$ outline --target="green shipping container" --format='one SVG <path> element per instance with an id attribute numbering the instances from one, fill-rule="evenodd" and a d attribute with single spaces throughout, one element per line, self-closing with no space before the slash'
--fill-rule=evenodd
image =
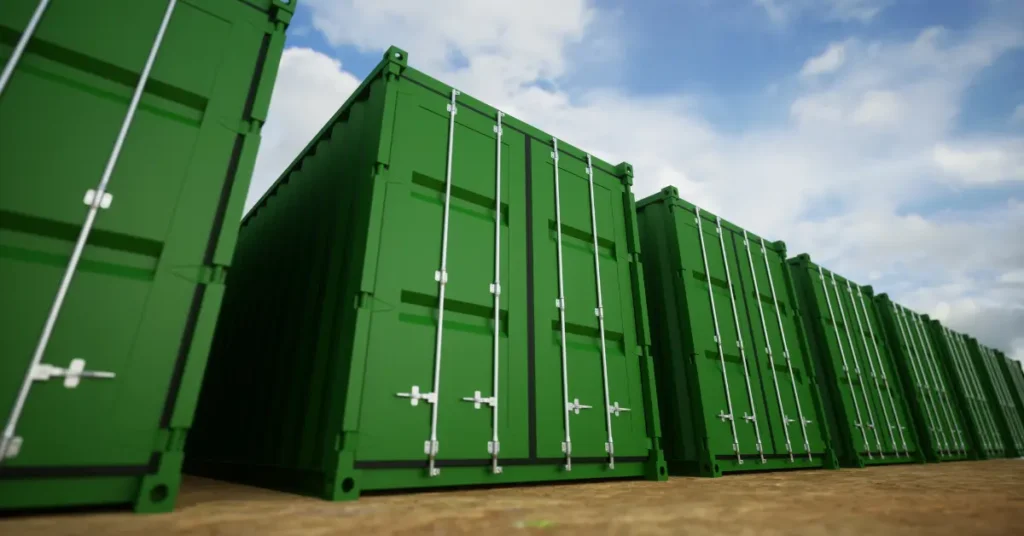
<path id="1" fill-rule="evenodd" d="M 998 423 L 997 415 L 992 411 L 992 401 L 982 379 L 982 370 L 972 358 L 969 347 L 970 339 L 965 335 L 949 329 L 935 320 L 929 320 L 925 317 L 934 346 L 949 375 L 957 405 L 964 409 L 965 424 L 978 459 L 985 459 L 1005 457 L 1006 445 Z"/>
<path id="2" fill-rule="evenodd" d="M 989 409 L 996 422 L 997 427 L 1002 437 L 1006 457 L 1024 457 L 1024 425 L 1010 391 L 1010 379 L 1004 372 L 1000 364 L 1001 359 L 993 349 L 981 344 L 973 337 L 969 337 L 967 342 L 968 352 L 974 364 L 983 389 L 990 403 Z"/>
<path id="3" fill-rule="evenodd" d="M 638 203 L 644 268 L 646 276 L 657 381 L 667 460 L 671 473 L 719 476 L 728 472 L 837 466 L 816 381 L 816 376 L 797 305 L 795 290 L 785 263 L 785 245 L 781 242 L 768 242 L 685 201 L 672 186 Z"/>
<path id="4" fill-rule="evenodd" d="M 1024 419 L 1024 369 L 1020 361 L 1015 360 L 1008 357 L 1000 351 L 996 350 L 1000 366 L 1007 380 L 1007 384 L 1011 397 L 1014 402 L 1019 415 Z M 1020 456 L 1024 456 L 1023 452 Z"/>
<path id="5" fill-rule="evenodd" d="M 666 478 L 653 385 L 630 165 L 611 165 L 407 66 L 407 54 L 394 47 L 243 220 L 232 274 L 189 447 L 190 472 L 339 500 L 356 499 L 362 491 L 623 477 Z"/>
<path id="6" fill-rule="evenodd" d="M 934 462 L 973 459 L 977 455 L 965 424 L 964 413 L 953 392 L 953 383 L 942 364 L 939 351 L 928 333 L 928 318 L 893 302 L 886 293 L 875 297 L 876 307 L 886 329 L 886 335 L 911 408 L 919 442 L 927 461 Z"/>
<path id="7" fill-rule="evenodd" d="M 223 0 L 51 2 L 4 0 L 0 8 L 0 144 L 0 408 L 6 423 L 0 448 L 0 510 L 126 503 L 143 512 L 173 510 L 179 484 L 184 442 L 189 429 L 237 235 L 236 225 L 248 187 L 294 1 Z"/>
<path id="8" fill-rule="evenodd" d="M 810 255 L 802 254 L 788 261 L 798 289 L 807 329 L 810 334 L 815 362 L 837 454 L 842 465 L 848 467 L 926 461 L 919 447 L 913 420 L 893 358 L 885 339 L 885 333 L 870 286 L 861 286 L 812 262 Z"/>

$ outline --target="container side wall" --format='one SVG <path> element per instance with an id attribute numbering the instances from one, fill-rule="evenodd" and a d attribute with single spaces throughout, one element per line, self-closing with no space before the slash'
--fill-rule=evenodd
<path id="1" fill-rule="evenodd" d="M 85 378 L 73 389 L 65 389 L 60 378 L 33 382 L 16 430 L 22 447 L 0 467 L 0 506 L 40 507 L 119 503 L 133 504 L 137 511 L 164 511 L 174 508 L 183 454 L 234 249 L 242 203 L 248 187 L 292 6 L 274 7 L 270 2 L 177 2 L 105 191 L 111 195 L 98 211 L 42 361 L 64 369 L 75 359 L 85 359 L 85 370 L 114 373 L 114 378 Z M 5 420 L 12 417 L 16 399 L 88 211 L 82 199 L 99 184 L 167 8 L 167 3 L 118 0 L 87 6 L 59 1 L 49 5 L 0 99 L 0 277 L 4 298 L 0 304 L 0 344 L 11 357 L 0 360 L 0 408 Z M 38 2 L 21 0 L 0 3 L 0 62 L 5 65 Z M 45 483 L 60 481 L 61 493 L 48 493 Z"/>
<path id="2" fill-rule="evenodd" d="M 368 299 L 357 294 L 359 268 L 365 252 L 366 228 L 374 181 L 370 173 L 374 168 L 387 87 L 380 72 L 376 70 L 248 215 L 240 232 L 236 282 L 227 295 L 202 396 L 196 431 L 189 445 L 189 471 L 318 495 L 332 491 L 325 483 L 332 478 L 335 445 L 345 408 L 355 315 Z"/>

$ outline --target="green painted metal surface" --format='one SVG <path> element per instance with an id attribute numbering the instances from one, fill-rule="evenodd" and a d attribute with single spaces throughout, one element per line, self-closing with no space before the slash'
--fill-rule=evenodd
<path id="1" fill-rule="evenodd" d="M 994 349 L 981 344 L 972 337 L 968 337 L 967 344 L 968 351 L 978 373 L 979 380 L 989 402 L 989 408 L 1003 440 L 1006 457 L 1017 457 L 1024 456 L 1024 423 L 1011 393 L 1010 384 L 1011 379 L 1004 371 L 1000 363 L 1002 359 Z"/>
<path id="2" fill-rule="evenodd" d="M 617 477 L 667 478 L 660 445 L 631 179 L 631 165 L 611 166 L 466 94 L 453 95 L 451 88 L 408 66 L 406 53 L 394 47 L 242 222 L 236 265 L 228 288 L 189 450 L 189 471 L 337 500 L 352 499 L 369 490 Z M 559 249 L 565 290 L 560 292 Z"/>
<path id="3" fill-rule="evenodd" d="M 903 383 L 904 391 L 911 408 L 919 442 L 927 461 L 934 462 L 973 459 L 978 455 L 969 426 L 974 422 L 967 419 L 954 391 L 954 384 L 944 366 L 940 352 L 943 351 L 929 335 L 929 318 L 892 301 L 886 293 L 875 297 L 876 307 L 886 329 L 888 344 Z"/>
<path id="4" fill-rule="evenodd" d="M 799 295 L 804 319 L 807 325 L 823 398 L 830 418 L 830 426 L 840 463 L 845 467 L 926 461 L 919 447 L 913 418 L 902 387 L 900 376 L 887 343 L 871 286 L 861 286 L 814 263 L 808 255 L 802 254 L 788 261 Z"/>
<path id="5" fill-rule="evenodd" d="M 979 459 L 1001 458 L 1005 456 L 1006 447 L 998 422 L 998 417 L 992 410 L 992 403 L 983 382 L 983 369 L 973 359 L 969 348 L 970 339 L 967 335 L 950 330 L 936 320 L 928 320 L 926 316 L 931 339 L 947 371 L 951 382 L 952 390 L 962 411 L 967 432 Z"/>
<path id="6" fill-rule="evenodd" d="M 1006 356 L 1003 352 L 996 350 L 998 361 L 1006 379 L 1008 389 L 1019 414 L 1024 421 L 1024 369 L 1021 362 Z"/>
<path id="7" fill-rule="evenodd" d="M 786 265 L 784 243 L 764 240 L 679 198 L 676 188 L 670 187 L 638 203 L 645 273 L 666 455 L 671 473 L 719 476 L 728 472 L 837 466 L 816 381 L 815 371 L 797 306 L 795 290 Z"/>
<path id="8" fill-rule="evenodd" d="M 162 1 L 110 0 L 99 2 L 52 2 L 43 13 L 0 97 L 0 341 L 0 412 L 6 423 L 6 459 L 0 460 L 0 509 L 127 503 L 142 512 L 172 510 L 180 478 L 182 449 L 192 418 L 234 247 L 241 213 L 294 1 L 181 0 L 172 6 Z M 0 3 L 0 63 L 7 65 L 37 5 L 35 0 L 8 0 Z M 130 123 L 125 121 L 163 20 L 167 25 Z M 66 272 L 73 274 L 45 347 L 40 342 Z M 97 213 L 74 270 L 68 270 L 91 209 Z M 65 377 L 79 359 L 87 371 L 112 373 L 114 377 Z M 125 123 L 129 125 L 117 160 L 110 157 Z M 96 192 L 108 160 L 113 166 L 108 186 Z M 40 366 L 30 367 L 41 347 Z M 92 188 L 94 202 L 82 200 Z"/>

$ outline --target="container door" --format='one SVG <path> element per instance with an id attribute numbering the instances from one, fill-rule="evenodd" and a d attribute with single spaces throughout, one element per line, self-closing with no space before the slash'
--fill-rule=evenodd
<path id="1" fill-rule="evenodd" d="M 434 93 L 403 78 L 399 80 L 389 170 L 378 178 L 377 195 L 383 190 L 384 215 L 376 247 L 375 287 L 360 415 L 357 463 L 387 462 L 393 467 L 426 467 L 432 457 L 437 471 L 447 464 L 489 464 L 497 437 L 499 460 L 527 456 L 526 340 L 525 313 L 526 287 L 524 169 L 524 136 L 505 126 L 501 131 L 501 210 L 496 210 L 498 175 L 498 118 L 478 113 L 456 96 L 453 115 L 451 94 Z M 495 272 L 496 248 L 499 254 L 501 271 Z M 494 323 L 496 297 L 499 311 L 498 323 Z"/>
<path id="2" fill-rule="evenodd" d="M 555 150 L 554 145 L 534 139 L 530 143 L 532 205 L 533 301 L 536 352 L 534 381 L 536 432 L 535 457 L 570 465 L 574 463 L 612 463 L 612 459 L 645 458 L 648 453 L 646 425 L 640 376 L 640 349 L 637 341 L 635 307 L 631 284 L 626 220 L 627 190 L 623 180 L 594 165 L 577 151 Z"/>
<path id="3" fill-rule="evenodd" d="M 753 416 L 758 410 L 763 415 L 763 406 L 757 402 L 761 395 L 756 374 L 752 377 L 749 363 L 745 368 L 741 353 L 741 343 L 744 354 L 751 346 L 751 341 L 738 322 L 739 315 L 746 314 L 733 304 L 740 283 L 731 279 L 739 274 L 736 256 L 730 247 L 726 247 L 722 233 L 730 232 L 721 228 L 716 218 L 703 212 L 696 213 L 686 210 L 673 210 L 680 251 L 684 252 L 684 273 L 690 322 L 693 330 L 697 374 L 701 385 L 700 395 L 707 412 L 703 417 L 707 427 L 709 448 L 715 455 L 733 457 L 759 457 L 759 444 L 764 445 L 768 432 L 755 426 Z M 726 275 L 727 262 L 730 270 Z"/>
<path id="4" fill-rule="evenodd" d="M 217 249 L 222 228 L 214 215 L 226 211 L 232 190 L 223 181 L 236 181 L 243 191 L 248 179 L 229 175 L 238 166 L 230 150 L 240 136 L 223 125 L 240 126 L 246 92 L 260 80 L 252 78 L 264 32 L 256 23 L 236 23 L 240 16 L 224 7 L 197 8 L 180 2 L 170 18 L 148 82 L 103 196 L 95 193 L 129 110 L 129 103 L 167 10 L 165 2 L 116 2 L 105 8 L 56 1 L 47 10 L 0 99 L 0 334 L 0 419 L 7 423 L 6 459 L 0 462 L 0 477 L 16 478 L 147 473 L 160 428 L 189 426 L 191 406 L 175 417 L 175 403 L 183 383 L 194 389 L 202 366 L 184 371 L 190 358 L 203 363 L 222 290 L 209 264 L 226 264 L 230 250 Z M 44 337 L 44 328 L 92 205 L 98 211 L 51 330 Z M 36 2 L 0 3 L 0 24 L 6 33 L 23 30 Z M 257 10 L 238 8 L 251 20 L 267 18 Z M 10 40 L 0 47 L 0 64 L 8 61 Z M 30 366 L 42 338 L 46 340 L 37 365 Z M 107 30 L 111 20 L 132 21 Z M 224 219 L 233 222 L 238 212 L 228 211 Z M 220 68 L 228 63 L 240 67 L 229 72 Z"/>

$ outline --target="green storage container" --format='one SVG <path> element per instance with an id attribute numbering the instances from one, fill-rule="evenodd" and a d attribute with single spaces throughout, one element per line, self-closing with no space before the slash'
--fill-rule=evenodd
<path id="1" fill-rule="evenodd" d="M 666 478 L 654 392 L 630 165 L 613 166 L 408 67 L 406 52 L 394 47 L 243 220 L 232 283 L 228 288 L 188 451 L 190 472 L 338 500 L 353 499 L 368 490 L 627 477 Z"/>
<path id="2" fill-rule="evenodd" d="M 1008 357 L 1000 351 L 996 349 L 996 353 L 999 359 L 1000 366 L 1007 380 L 1008 389 L 1019 414 L 1024 421 L 1024 369 L 1021 362 Z M 1020 455 L 1024 456 L 1024 452 Z"/>
<path id="3" fill-rule="evenodd" d="M 814 263 L 808 254 L 801 254 L 788 261 L 796 285 L 813 352 L 817 360 L 815 364 L 840 464 L 847 467 L 926 461 L 919 447 L 913 420 L 892 355 L 885 339 L 885 331 L 875 303 L 873 289 L 869 286 L 861 286 Z"/>
<path id="4" fill-rule="evenodd" d="M 766 241 L 685 201 L 672 186 L 637 203 L 657 380 L 667 461 L 671 473 L 719 476 L 728 472 L 837 466 L 795 293 L 785 261 L 785 244 Z"/>
<path id="5" fill-rule="evenodd" d="M 928 335 L 928 318 L 893 302 L 885 293 L 875 297 L 876 307 L 882 319 L 890 349 L 902 380 L 905 394 L 910 404 L 920 446 L 924 452 L 926 460 L 932 462 L 974 459 L 977 455 L 967 429 L 964 413 L 953 392 L 953 383 L 942 365 L 939 350 Z"/>
<path id="6" fill-rule="evenodd" d="M 294 1 L 224 0 L 53 2 L 6 0 L 0 4 L 0 62 L 6 66 L 0 85 L 0 283 L 0 409 L 6 422 L 0 453 L 0 509 L 131 503 L 138 512 L 173 510 L 180 477 L 183 443 L 190 426 L 237 233 L 236 225 L 248 186 Z"/>
<path id="7" fill-rule="evenodd" d="M 969 337 L 967 343 L 968 350 L 977 371 L 983 389 L 990 403 L 989 408 L 996 422 L 997 427 L 1004 441 L 1005 457 L 1024 457 L 1024 424 L 1010 390 L 1010 377 L 1005 374 L 1001 365 L 1002 358 L 998 356 L 994 349 L 981 344 L 974 337 Z"/>
<path id="8" fill-rule="evenodd" d="M 998 418 L 992 410 L 992 402 L 982 380 L 982 369 L 972 358 L 969 347 L 970 341 L 968 336 L 949 329 L 935 320 L 924 318 L 929 327 L 931 339 L 949 375 L 957 403 L 963 410 L 967 432 L 975 450 L 977 459 L 985 459 L 1005 457 L 1006 445 L 998 424 Z"/>

